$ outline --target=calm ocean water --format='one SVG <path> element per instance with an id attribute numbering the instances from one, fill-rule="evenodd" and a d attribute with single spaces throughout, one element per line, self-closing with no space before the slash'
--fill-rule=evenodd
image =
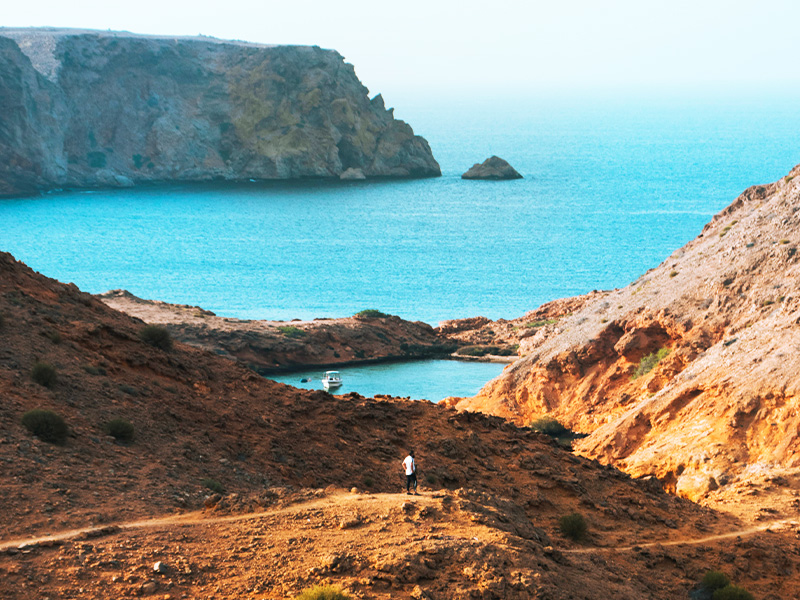
<path id="1" fill-rule="evenodd" d="M 42 273 L 95 293 L 122 287 L 142 297 L 198 305 L 229 317 L 280 319 L 347 316 L 367 307 L 434 324 L 443 319 L 479 315 L 514 318 L 550 299 L 625 285 L 698 234 L 705 222 L 749 185 L 776 180 L 800 161 L 800 113 L 793 102 L 769 100 L 737 104 L 649 102 L 510 102 L 505 105 L 408 105 L 397 113 L 429 140 L 445 176 L 417 181 L 179 186 L 98 192 L 74 192 L 0 201 L 0 246 Z M 467 182 L 458 178 L 465 169 L 493 153 L 508 159 L 526 178 L 511 182 Z"/>

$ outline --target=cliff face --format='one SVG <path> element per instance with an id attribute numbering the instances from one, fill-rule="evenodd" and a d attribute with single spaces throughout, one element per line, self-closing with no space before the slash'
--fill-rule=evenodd
<path id="1" fill-rule="evenodd" d="M 82 187 L 128 185 L 138 182 L 273 179 L 338 176 L 349 168 L 360 169 L 368 177 L 423 177 L 441 174 L 426 141 L 386 109 L 380 94 L 370 100 L 353 69 L 337 52 L 313 47 L 283 46 L 271 47 L 203 39 L 161 39 L 112 33 L 0 29 L 0 101 L 5 110 L 0 137 L 0 153 L 17 157 L 0 167 L 0 192 L 9 194 L 60 186 Z"/>
<path id="2" fill-rule="evenodd" d="M 796 167 L 788 176 L 773 184 L 751 188 L 708 224 L 701 235 L 626 288 L 600 294 L 572 314 L 553 321 L 520 342 L 521 359 L 483 389 L 477 397 L 460 401 L 457 407 L 503 415 L 521 423 L 549 413 L 576 430 L 590 435 L 577 445 L 582 453 L 618 465 L 632 474 L 656 474 L 672 489 L 694 499 L 722 493 L 729 484 L 800 467 L 800 337 L 800 297 L 797 284 L 800 279 L 800 167 Z"/>

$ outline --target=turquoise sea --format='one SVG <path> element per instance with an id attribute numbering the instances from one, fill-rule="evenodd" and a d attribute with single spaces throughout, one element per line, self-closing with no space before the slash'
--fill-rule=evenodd
<path id="1" fill-rule="evenodd" d="M 800 161 L 800 115 L 797 99 L 766 96 L 746 99 L 588 98 L 446 102 L 416 97 L 395 111 L 429 141 L 444 174 L 441 178 L 411 181 L 258 183 L 241 185 L 181 185 L 96 192 L 67 192 L 0 201 L 0 247 L 40 272 L 93 293 L 122 287 L 141 297 L 201 306 L 224 316 L 273 319 L 342 317 L 369 307 L 434 324 L 443 319 L 480 315 L 513 318 L 555 298 L 626 285 L 698 234 L 706 222 L 748 186 L 777 180 Z M 509 182 L 461 181 L 461 172 L 494 153 L 509 160 L 526 178 Z"/>

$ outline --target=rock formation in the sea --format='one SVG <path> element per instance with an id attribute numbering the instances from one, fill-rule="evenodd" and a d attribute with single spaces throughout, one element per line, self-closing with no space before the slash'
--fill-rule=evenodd
<path id="1" fill-rule="evenodd" d="M 124 186 L 142 182 L 317 178 L 337 178 L 344 173 L 362 173 L 366 177 L 427 177 L 441 174 L 426 141 L 386 109 L 380 94 L 371 99 L 352 68 L 338 52 L 313 47 L 260 45 L 203 38 L 158 38 L 116 33 L 44 29 L 0 29 L 0 195 L 19 194 L 57 187 Z"/>
<path id="2" fill-rule="evenodd" d="M 488 411 L 524 424 L 541 415 L 552 415 L 573 429 L 590 435 L 577 445 L 582 453 L 619 466 L 634 475 L 655 474 L 671 489 L 695 499 L 760 474 L 779 477 L 783 471 L 800 468 L 800 294 L 800 165 L 779 182 L 750 188 L 706 226 L 698 237 L 624 289 L 600 293 L 572 313 L 539 325 L 533 335 L 519 341 L 522 358 L 473 398 L 459 401 L 458 408 Z"/>
<path id="3" fill-rule="evenodd" d="M 236 360 L 263 374 L 267 374 L 307 367 L 431 357 L 448 355 L 462 345 L 459 341 L 440 334 L 426 323 L 407 321 L 391 314 L 369 318 L 358 315 L 348 318 L 282 322 L 225 318 L 198 307 L 141 299 L 123 290 L 114 290 L 98 296 L 108 306 L 149 323 L 166 327 L 177 340 Z"/>
<path id="4" fill-rule="evenodd" d="M 508 162 L 501 158 L 496 156 L 489 157 L 482 163 L 476 163 L 460 177 L 464 179 L 495 180 L 510 180 L 523 178 L 523 176 L 512 167 Z"/>

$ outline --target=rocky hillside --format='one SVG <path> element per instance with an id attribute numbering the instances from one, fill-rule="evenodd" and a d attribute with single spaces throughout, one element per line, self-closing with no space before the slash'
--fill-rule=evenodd
<path id="1" fill-rule="evenodd" d="M 316 47 L 266 46 L 201 38 L 158 38 L 119 33 L 44 29 L 5 29 L 0 30 L 0 148 L 0 195 L 20 194 L 57 187 L 125 186 L 143 182 L 274 179 L 338 177 L 347 171 L 349 177 L 423 177 L 441 174 L 427 142 L 385 108 L 381 95 L 369 99 L 367 90 L 358 80 L 353 69 L 337 52 Z"/>
<path id="2" fill-rule="evenodd" d="M 665 493 L 655 480 L 633 480 L 617 470 L 565 452 L 546 437 L 491 416 L 459 412 L 423 401 L 379 400 L 298 390 L 266 380 L 234 362 L 177 342 L 171 349 L 144 342 L 142 322 L 109 308 L 97 298 L 36 274 L 6 254 L 0 254 L 0 458 L 3 476 L 0 480 L 0 595 L 5 598 L 73 597 L 98 598 L 159 594 L 174 597 L 290 597 L 308 585 L 328 581 L 343 584 L 361 597 L 465 599 L 477 588 L 481 598 L 515 598 L 678 597 L 687 594 L 709 567 L 719 566 L 756 591 L 793 595 L 797 590 L 790 579 L 800 566 L 791 535 L 771 533 Z M 65 418 L 69 434 L 61 445 L 35 438 L 21 423 L 22 415 L 34 408 L 50 409 Z M 393 494 L 402 489 L 401 459 L 409 446 L 416 447 L 424 498 L 407 504 Z M 557 519 L 576 510 L 589 522 L 588 537 L 579 545 L 560 534 Z M 106 432 L 112 418 L 133 424 L 134 439 L 123 443 Z M 20 540 L 53 533 L 57 539 L 26 546 Z M 76 536 L 58 531 L 89 526 L 102 528 Z M 50 366 L 53 377 L 42 377 L 42 362 Z M 353 486 L 370 494 L 342 494 Z M 174 514 L 205 508 L 210 514 Z M 734 546 L 724 536 L 741 536 Z"/>
<path id="3" fill-rule="evenodd" d="M 598 294 L 573 313 L 552 320 L 519 343 L 523 357 L 483 389 L 477 397 L 460 401 L 457 406 L 505 416 L 521 424 L 547 413 L 575 430 L 589 434 L 578 446 L 582 453 L 616 465 L 635 475 L 656 474 L 670 489 L 694 499 L 751 478 L 770 476 L 779 481 L 782 472 L 800 467 L 800 420 L 797 397 L 800 380 L 800 296 L 797 285 L 800 280 L 800 166 L 776 183 L 750 188 L 710 222 L 698 237 L 626 288 Z"/>
<path id="4" fill-rule="evenodd" d="M 422 322 L 410 322 L 395 316 L 381 313 L 370 315 L 371 311 L 348 318 L 285 322 L 281 321 L 247 320 L 220 317 L 211 312 L 195 306 L 179 305 L 139 298 L 123 290 L 114 290 L 99 296 L 104 303 L 111 307 L 148 323 L 162 325 L 170 331 L 174 338 L 183 342 L 239 361 L 262 374 L 269 374 L 304 367 L 319 366 L 448 355 L 458 347 L 459 342 L 439 335 L 430 325 Z"/>

